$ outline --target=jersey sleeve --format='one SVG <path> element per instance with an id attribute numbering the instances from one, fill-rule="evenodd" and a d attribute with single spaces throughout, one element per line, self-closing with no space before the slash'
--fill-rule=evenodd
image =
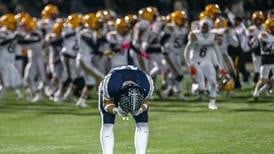
<path id="1" fill-rule="evenodd" d="M 104 79 L 102 85 L 103 83 L 103 96 L 104 100 L 111 100 L 111 98 L 109 94 L 109 90 L 108 92 L 109 88 L 108 87 L 110 76 L 110 74 L 108 74 Z"/>
<path id="2" fill-rule="evenodd" d="M 148 93 L 145 97 L 145 100 L 149 99 L 152 95 L 154 90 L 154 84 L 152 78 L 147 74 L 146 73 L 146 77 L 148 81 L 150 86 L 149 85 L 150 88 Z"/>

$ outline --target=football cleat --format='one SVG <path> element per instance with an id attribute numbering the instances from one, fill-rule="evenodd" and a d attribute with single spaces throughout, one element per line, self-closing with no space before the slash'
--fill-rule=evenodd
<path id="1" fill-rule="evenodd" d="M 208 105 L 208 108 L 211 110 L 217 110 L 218 108 L 216 104 L 215 100 L 212 99 L 212 101 L 211 99 Z"/>

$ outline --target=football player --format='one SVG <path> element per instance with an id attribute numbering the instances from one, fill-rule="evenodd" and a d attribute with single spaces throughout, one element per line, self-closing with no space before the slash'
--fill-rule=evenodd
<path id="1" fill-rule="evenodd" d="M 269 80 L 269 75 L 271 71 L 274 72 L 274 22 L 273 18 L 268 18 L 264 23 L 265 30 L 259 33 L 259 37 L 258 37 L 260 45 L 261 54 L 262 60 L 262 65 L 260 68 L 260 79 L 257 84 L 253 94 L 253 96 L 255 99 L 256 100 L 259 96 L 260 92 L 262 91 L 262 87 L 264 84 L 269 87 L 267 87 L 263 89 L 268 89 L 273 83 L 273 76 L 271 80 Z"/>
<path id="2" fill-rule="evenodd" d="M 64 94 L 65 90 L 65 82 L 68 78 L 65 69 L 64 71 L 64 66 L 61 61 L 61 50 L 63 46 L 63 42 L 61 34 L 63 27 L 64 22 L 61 20 L 55 23 L 52 28 L 52 32 L 48 34 L 45 41 L 46 41 L 49 46 L 49 54 L 48 65 L 49 70 L 52 75 L 51 83 L 53 86 L 49 94 L 48 94 L 51 98 L 53 94 L 54 99 L 53 97 L 54 102 L 60 102 L 61 98 Z"/>
<path id="3" fill-rule="evenodd" d="M 129 32 L 129 26 L 127 22 L 126 22 L 124 18 L 118 18 L 115 22 L 115 31 L 112 31 L 107 34 L 107 40 L 110 45 L 110 50 L 105 53 L 105 54 L 110 56 L 111 58 L 111 68 L 113 68 L 117 66 L 126 65 L 128 64 L 128 57 L 129 51 L 131 47 L 131 36 Z"/>
<path id="4" fill-rule="evenodd" d="M 233 77 L 235 80 L 237 73 L 234 64 L 229 54 L 228 53 L 228 46 L 230 45 L 236 47 L 239 45 L 239 42 L 234 31 L 227 26 L 227 20 L 221 17 L 218 17 L 214 22 L 214 29 L 211 30 L 211 32 L 215 33 L 217 36 L 217 40 L 216 41 L 221 53 L 216 55 L 220 56 L 222 57 L 218 57 L 220 65 L 220 71 L 223 79 L 224 78 L 227 80 L 233 80 Z M 230 93 L 231 89 L 227 88 L 222 89 L 222 87 L 226 87 L 224 86 L 220 86 L 221 90 L 224 90 Z M 235 81 L 230 81 L 229 84 L 231 83 L 233 84 L 234 82 Z M 230 85 L 233 87 L 235 85 Z M 221 82 L 225 82 L 223 81 L 221 80 Z"/>
<path id="5" fill-rule="evenodd" d="M 22 85 L 22 79 L 20 74 L 15 65 L 15 58 L 16 54 L 20 51 L 20 49 L 17 42 L 17 31 L 16 33 L 17 22 L 14 15 L 9 13 L 5 14 L 0 17 L 0 23 L 1 27 L 0 32 L 0 97 L 4 92 L 5 88 L 14 88 L 18 99 L 22 97 L 21 93 L 19 89 Z"/>
<path id="6" fill-rule="evenodd" d="M 57 18 L 59 14 L 59 10 L 57 6 L 50 4 L 49 4 L 45 6 L 41 12 L 41 19 L 38 23 L 38 27 L 42 30 L 44 35 L 45 35 L 51 32 L 52 31 L 52 27 L 56 21 L 56 17 Z"/>
<path id="7" fill-rule="evenodd" d="M 122 116 L 125 120 L 128 114 L 131 114 L 135 120 L 136 124 L 135 137 L 135 146 L 136 154 L 145 154 L 146 152 L 149 134 L 148 119 L 149 99 L 153 92 L 153 82 L 150 76 L 137 68 L 129 65 L 127 66 L 120 66 L 112 69 L 108 75 L 106 75 L 104 79 L 101 83 L 99 89 L 99 100 L 98 104 L 101 115 L 102 123 L 100 135 L 101 146 L 104 154 L 113 154 L 114 144 L 114 137 L 113 128 L 115 120 L 115 115 Z"/>
<path id="8" fill-rule="evenodd" d="M 86 102 L 87 97 L 88 99 L 89 93 L 97 82 L 103 79 L 104 75 L 101 71 L 104 66 L 103 62 L 105 61 L 103 55 L 102 47 L 103 47 L 106 41 L 106 40 L 101 38 L 100 34 L 100 24 L 101 24 L 98 17 L 97 18 L 95 13 L 90 13 L 83 16 L 83 23 L 85 27 L 80 31 L 80 44 L 81 48 L 78 53 L 77 60 L 79 67 L 83 70 L 83 74 L 85 82 L 85 86 L 83 90 L 80 98 L 76 104 L 76 106 L 85 107 L 87 107 Z"/>
<path id="9" fill-rule="evenodd" d="M 257 11 L 252 14 L 252 19 L 253 25 L 249 26 L 247 30 L 248 44 L 252 53 L 252 57 L 254 69 L 254 77 L 253 81 L 254 85 L 255 86 L 259 79 L 259 75 L 261 63 L 260 46 L 259 48 L 258 36 L 260 32 L 264 30 L 263 25 L 265 18 L 262 12 L 261 11 Z"/>
<path id="10" fill-rule="evenodd" d="M 163 45 L 163 51 L 166 61 L 169 65 L 169 67 L 171 71 L 168 76 L 167 86 L 166 90 L 163 91 L 162 96 L 162 97 L 166 97 L 170 91 L 171 90 L 175 91 L 173 92 L 178 95 L 180 99 L 184 99 L 184 96 L 182 92 L 182 83 L 181 83 L 183 76 L 182 67 L 183 59 L 183 52 L 185 45 L 187 37 L 188 30 L 187 25 L 187 16 L 185 12 L 183 11 L 175 11 L 171 13 L 170 17 L 171 23 L 169 23 L 165 26 L 164 33 L 161 40 L 161 44 Z"/>
<path id="11" fill-rule="evenodd" d="M 206 19 L 200 21 L 200 25 L 201 29 L 198 31 L 193 31 L 189 33 L 189 40 L 185 48 L 185 59 L 190 71 L 190 72 L 196 83 L 198 83 L 198 88 L 201 94 L 204 94 L 208 89 L 209 95 L 210 101 L 208 105 L 208 109 L 215 110 L 218 108 L 216 104 L 217 81 L 219 70 L 219 63 L 217 59 L 217 56 L 220 52 L 216 44 L 216 35 L 210 31 L 211 25 L 210 21 Z M 206 80 L 207 82 L 208 88 L 206 86 Z"/>
<path id="12" fill-rule="evenodd" d="M 28 63 L 25 69 L 24 79 L 28 84 L 29 82 L 30 93 L 31 91 L 30 96 L 35 93 L 36 94 L 34 98 L 33 97 L 32 102 L 36 102 L 41 100 L 43 98 L 43 94 L 44 86 L 46 78 L 44 62 L 45 62 L 44 55 L 42 48 L 43 43 L 44 41 L 43 36 L 41 31 L 37 29 L 37 24 L 36 20 L 32 17 L 27 17 L 23 19 L 22 18 L 22 23 L 21 23 L 25 33 L 23 38 L 19 40 L 19 44 L 28 49 Z M 37 81 L 39 84 L 39 86 L 37 86 Z M 36 80 L 38 77 L 38 81 Z"/>
<path id="13" fill-rule="evenodd" d="M 77 81 L 80 77 L 80 71 L 76 64 L 76 58 L 78 53 L 80 49 L 80 34 L 81 18 L 80 14 L 75 13 L 68 16 L 64 25 L 64 27 L 61 34 L 62 34 L 63 41 L 62 54 L 62 61 L 66 72 L 68 76 L 68 78 L 66 82 L 70 83 L 70 84 L 63 98 L 65 100 L 71 97 L 72 97 L 73 93 L 74 93 L 77 86 Z"/>

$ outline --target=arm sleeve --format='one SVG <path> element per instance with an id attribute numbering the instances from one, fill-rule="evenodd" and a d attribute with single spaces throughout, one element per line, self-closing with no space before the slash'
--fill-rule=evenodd
<path id="1" fill-rule="evenodd" d="M 146 76 L 150 86 L 149 92 L 145 98 L 145 100 L 149 99 L 152 95 L 154 90 L 154 84 L 152 78 L 148 75 L 146 73 Z"/>
<path id="2" fill-rule="evenodd" d="M 103 99 L 106 100 L 111 100 L 108 90 L 108 85 L 110 77 L 110 73 L 109 75 L 107 75 L 103 81 Z"/>

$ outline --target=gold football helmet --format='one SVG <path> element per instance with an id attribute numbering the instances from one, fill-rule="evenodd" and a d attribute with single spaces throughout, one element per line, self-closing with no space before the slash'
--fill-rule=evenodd
<path id="1" fill-rule="evenodd" d="M 205 7 L 205 11 L 209 13 L 216 14 L 220 14 L 221 12 L 220 8 L 218 4 L 209 4 Z"/>
<path id="2" fill-rule="evenodd" d="M 140 10 L 139 11 L 138 13 L 140 18 L 146 20 L 148 20 L 150 22 L 154 21 L 156 18 L 158 14 L 157 8 L 153 7 L 146 7 L 148 8 L 144 8 Z"/>
<path id="3" fill-rule="evenodd" d="M 52 25 L 52 29 L 53 33 L 54 33 L 59 37 L 60 37 L 64 26 L 64 22 L 60 20 L 60 21 L 55 22 L 53 26 Z"/>
<path id="4" fill-rule="evenodd" d="M 88 27 L 92 29 L 98 29 L 99 25 L 100 21 L 99 23 L 99 18 L 97 17 L 95 13 L 89 13 L 85 15 L 84 15 L 82 19 L 84 26 Z"/>
<path id="5" fill-rule="evenodd" d="M 187 16 L 185 12 L 183 11 L 175 11 L 171 13 L 171 21 L 177 25 L 178 26 L 183 26 L 185 23 L 187 19 Z"/>
<path id="6" fill-rule="evenodd" d="M 21 13 L 17 13 L 15 17 L 15 18 L 19 24 L 21 22 L 23 18 L 32 17 L 28 14 L 30 13 L 24 12 L 19 12 Z"/>
<path id="7" fill-rule="evenodd" d="M 124 17 L 125 21 L 132 27 L 136 24 L 138 20 L 138 16 L 133 14 L 128 14 L 128 15 Z"/>
<path id="8" fill-rule="evenodd" d="M 223 76 L 220 80 L 220 83 L 219 83 L 221 90 L 228 92 L 231 92 L 234 88 L 235 83 L 233 79 L 227 76 L 224 77 Z"/>
<path id="9" fill-rule="evenodd" d="M 223 18 L 220 17 L 218 18 L 214 21 L 214 28 L 227 28 L 227 20 Z"/>
<path id="10" fill-rule="evenodd" d="M 119 33 L 123 35 L 127 33 L 129 29 L 129 25 L 128 24 L 125 20 L 124 18 L 118 18 L 115 22 L 115 28 L 117 31 Z"/>
<path id="11" fill-rule="evenodd" d="M 67 21 L 66 22 L 70 27 L 74 29 L 78 28 L 81 24 L 82 22 L 81 15 L 77 13 L 74 13 L 72 14 L 67 17 Z"/>
<path id="12" fill-rule="evenodd" d="M 100 10 L 96 12 L 96 15 L 99 20 L 103 22 L 114 21 L 115 21 L 116 17 L 117 16 L 115 12 L 111 10 Z"/>
<path id="13" fill-rule="evenodd" d="M 252 21 L 255 22 L 257 21 L 255 20 L 260 20 L 261 23 L 263 23 L 265 19 L 265 17 L 263 13 L 261 12 L 263 11 L 255 11 L 252 15 Z"/>
<path id="14" fill-rule="evenodd" d="M 59 14 L 59 10 L 57 6 L 50 4 L 48 4 L 48 6 L 47 4 L 41 12 L 41 15 L 42 19 L 51 19 L 55 17 Z"/>
<path id="15" fill-rule="evenodd" d="M 5 14 L 0 17 L 0 25 L 3 26 L 8 27 L 6 28 L 12 31 L 14 31 L 16 29 L 17 23 L 16 18 L 15 20 L 15 15 L 10 13 L 6 14 Z"/>
<path id="16" fill-rule="evenodd" d="M 211 18 L 210 14 L 208 12 L 204 11 L 200 12 L 199 16 L 199 20 L 202 20 L 206 18 Z"/>
<path id="17" fill-rule="evenodd" d="M 274 35 L 274 19 L 273 18 L 269 18 L 264 22 L 264 26 L 265 28 L 269 33 L 273 33 Z"/>
<path id="18" fill-rule="evenodd" d="M 22 21 L 22 26 L 23 26 L 25 31 L 27 32 L 31 32 L 35 30 L 37 27 L 37 22 L 35 18 L 31 17 L 25 17 L 27 18 L 23 18 Z"/>

